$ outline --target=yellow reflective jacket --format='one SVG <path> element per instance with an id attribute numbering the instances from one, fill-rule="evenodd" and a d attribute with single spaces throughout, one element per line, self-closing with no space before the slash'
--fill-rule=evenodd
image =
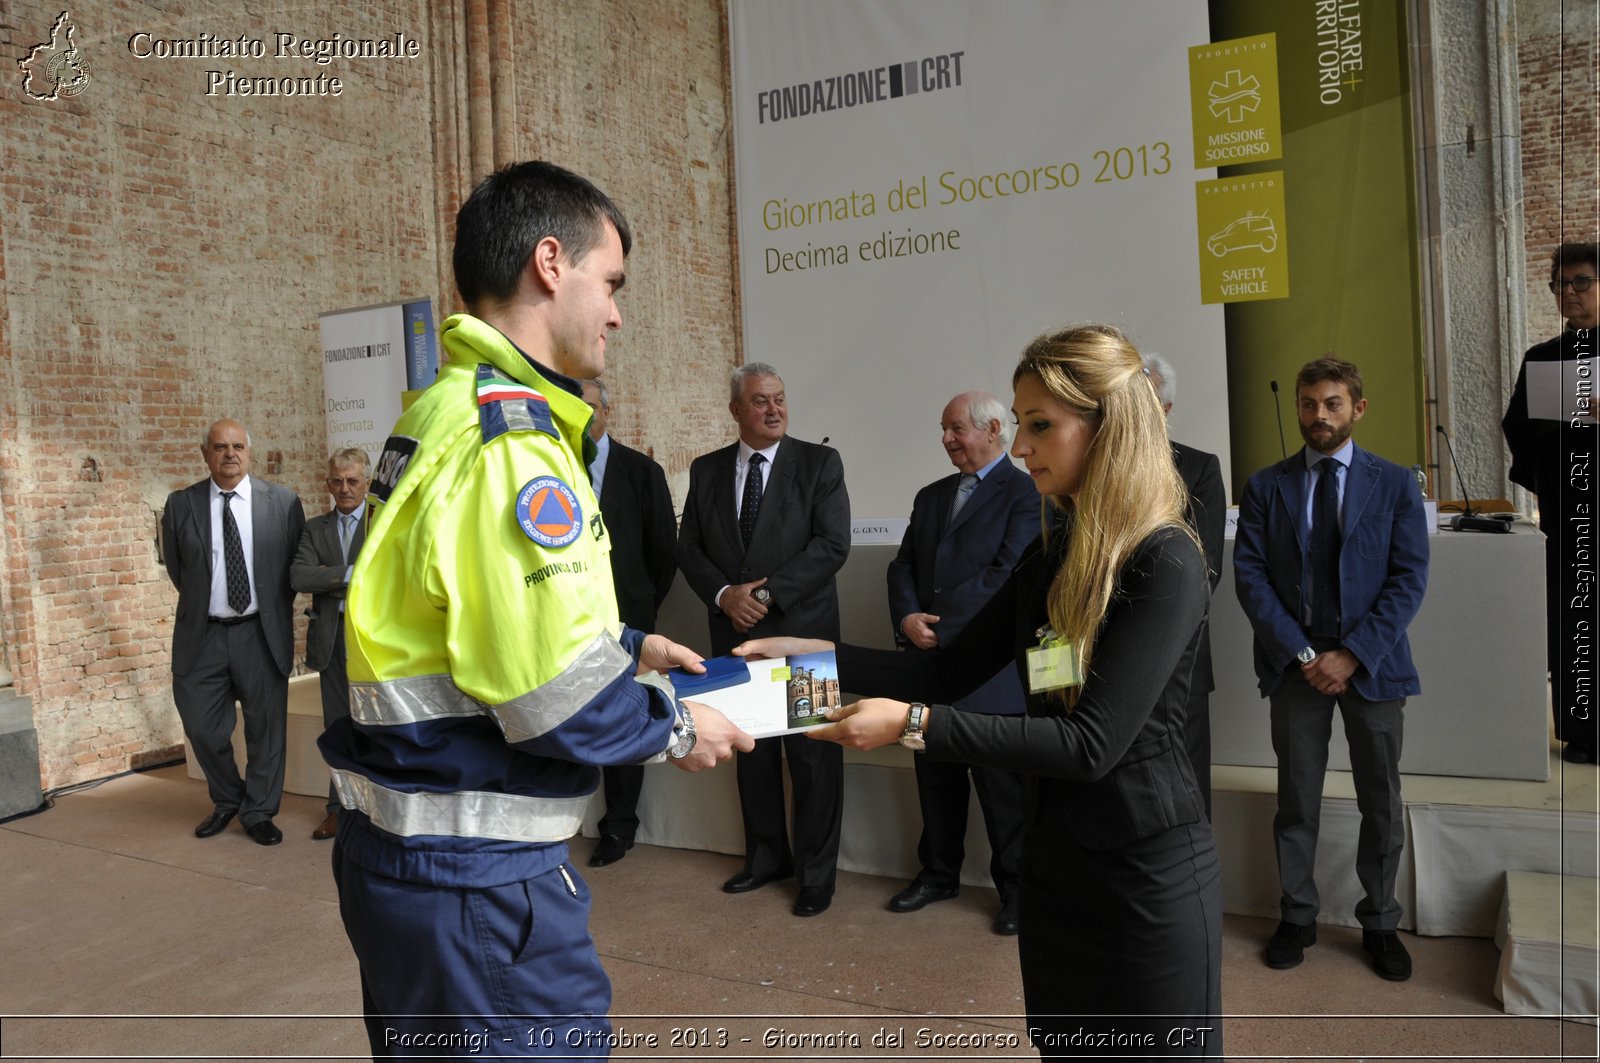
<path id="1" fill-rule="evenodd" d="M 455 315 L 441 328 L 448 366 L 396 425 L 374 472 L 370 526 L 349 586 L 345 616 L 352 719 L 328 731 L 322 744 L 353 830 L 341 823 L 341 844 L 372 871 L 443 884 L 486 881 L 481 860 L 493 856 L 503 866 L 489 876 L 510 882 L 565 858 L 564 840 L 578 830 L 601 765 L 644 762 L 669 745 L 675 716 L 671 695 L 633 679 L 641 635 L 619 623 L 609 564 L 609 540 L 587 473 L 589 409 L 575 393 L 575 383 L 538 367 L 492 326 L 467 315 Z"/>

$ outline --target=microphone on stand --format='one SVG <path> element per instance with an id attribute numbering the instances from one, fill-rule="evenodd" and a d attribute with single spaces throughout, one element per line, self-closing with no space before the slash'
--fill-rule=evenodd
<path id="1" fill-rule="evenodd" d="M 1443 425 L 1436 425 L 1436 431 L 1443 438 L 1456 475 L 1456 481 L 1463 491 L 1464 497 L 1464 512 L 1451 517 L 1450 528 L 1457 531 L 1471 530 L 1489 532 L 1510 533 L 1510 522 L 1473 514 L 1470 501 L 1470 490 L 1466 484 L 1454 451 L 1450 436 Z"/>
<path id="2" fill-rule="evenodd" d="M 1281 399 L 1278 381 L 1274 379 L 1269 382 L 1274 398 L 1278 432 L 1280 440 L 1281 459 L 1286 460 L 1287 455 L 1281 410 Z"/>

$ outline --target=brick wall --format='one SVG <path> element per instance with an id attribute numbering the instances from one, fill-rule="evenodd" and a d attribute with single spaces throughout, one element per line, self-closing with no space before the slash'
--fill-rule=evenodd
<path id="1" fill-rule="evenodd" d="M 0 0 L 0 359 L 0 628 L 18 692 L 32 698 L 45 788 L 106 775 L 171 754 L 183 738 L 171 700 L 168 650 L 175 596 L 154 548 L 158 515 L 167 493 L 203 477 L 199 438 L 210 420 L 234 415 L 253 431 L 255 473 L 298 490 L 311 516 L 328 508 L 319 484 L 325 453 L 317 315 L 325 311 L 430 293 L 441 316 L 455 307 L 442 271 L 460 186 L 472 183 L 439 116 L 462 116 L 481 100 L 458 98 L 450 62 L 462 67 L 461 42 L 439 32 L 441 5 L 412 0 L 304 5 L 219 15 L 224 6 L 197 2 L 125 4 L 72 12 L 91 81 L 79 96 L 42 103 L 24 98 L 13 60 L 47 37 L 61 5 Z M 651 447 L 677 473 L 708 439 L 726 437 L 721 383 L 736 354 L 729 238 L 723 11 L 718 0 L 630 0 L 620 3 L 522 4 L 499 48 L 512 48 L 518 122 L 498 158 L 547 156 L 589 175 L 619 199 L 639 232 L 611 375 L 618 438 Z M 403 61 L 337 59 L 325 66 L 270 55 L 278 30 L 309 36 L 383 37 L 398 30 L 421 40 L 421 56 Z M 142 30 L 157 38 L 264 37 L 270 54 L 264 59 L 136 59 L 128 38 Z M 206 96 L 209 68 L 251 77 L 340 76 L 343 95 L 288 98 Z"/>
<path id="2" fill-rule="evenodd" d="M 1550 253 L 1561 242 L 1600 240 L 1600 174 L 1596 166 L 1600 140 L 1600 84 L 1597 80 L 1596 6 L 1592 0 L 1524 0 L 1518 5 L 1520 97 L 1529 338 L 1532 343 L 1558 334 L 1563 324 L 1548 288 Z"/>

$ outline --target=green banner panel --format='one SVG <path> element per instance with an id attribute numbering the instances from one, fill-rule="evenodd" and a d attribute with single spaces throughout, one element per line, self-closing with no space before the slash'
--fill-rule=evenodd
<path id="1" fill-rule="evenodd" d="M 1417 218 L 1405 14 L 1401 0 L 1211 0 L 1212 41 L 1229 43 L 1271 35 L 1275 40 L 1283 158 L 1273 162 L 1249 162 L 1218 169 L 1220 179 L 1278 178 L 1282 211 L 1266 211 L 1281 243 L 1274 254 L 1259 246 L 1217 256 L 1204 248 L 1221 229 L 1201 206 L 1196 215 L 1207 301 L 1219 263 L 1257 269 L 1275 254 L 1282 256 L 1284 282 L 1293 277 L 1293 294 L 1248 292 L 1226 305 L 1233 486 L 1240 489 L 1250 473 L 1281 457 L 1270 382 L 1280 382 L 1288 450 L 1299 446 L 1293 404 L 1293 376 L 1302 364 L 1329 351 L 1356 363 L 1362 370 L 1369 407 L 1355 435 L 1361 445 L 1405 466 L 1426 460 Z M 1272 268 L 1257 277 L 1235 276 L 1234 284 L 1273 283 Z M 1228 224 L 1257 208 L 1240 206 Z M 1265 230 L 1264 221 L 1250 221 L 1244 227 Z"/>
<path id="2" fill-rule="evenodd" d="M 1275 160 L 1282 156 L 1282 139 L 1276 37 L 1270 33 L 1242 39 L 1197 46 L 1189 49 L 1195 168 Z"/>
<path id="3" fill-rule="evenodd" d="M 1290 296 L 1283 173 L 1263 172 L 1199 182 L 1196 187 L 1196 210 L 1200 242 L 1200 267 L 1202 303 L 1211 304 L 1286 298 Z"/>

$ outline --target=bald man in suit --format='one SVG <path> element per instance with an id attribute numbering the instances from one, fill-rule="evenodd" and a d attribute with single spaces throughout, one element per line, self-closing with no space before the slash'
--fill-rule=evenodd
<path id="1" fill-rule="evenodd" d="M 251 839 L 262 845 L 276 845 L 283 837 L 273 822 L 283 793 L 288 678 L 293 668 L 292 601 L 289 570 L 305 521 L 302 503 L 292 491 L 250 476 L 250 439 L 242 423 L 227 418 L 210 426 L 201 449 L 211 476 L 168 496 L 162 515 L 162 545 L 167 572 L 179 594 L 172 646 L 173 693 L 188 743 L 207 780 L 213 810 L 195 829 L 196 837 L 214 837 L 237 815 Z M 245 777 L 239 775 L 232 747 L 236 702 L 243 708 L 247 762 Z"/>

